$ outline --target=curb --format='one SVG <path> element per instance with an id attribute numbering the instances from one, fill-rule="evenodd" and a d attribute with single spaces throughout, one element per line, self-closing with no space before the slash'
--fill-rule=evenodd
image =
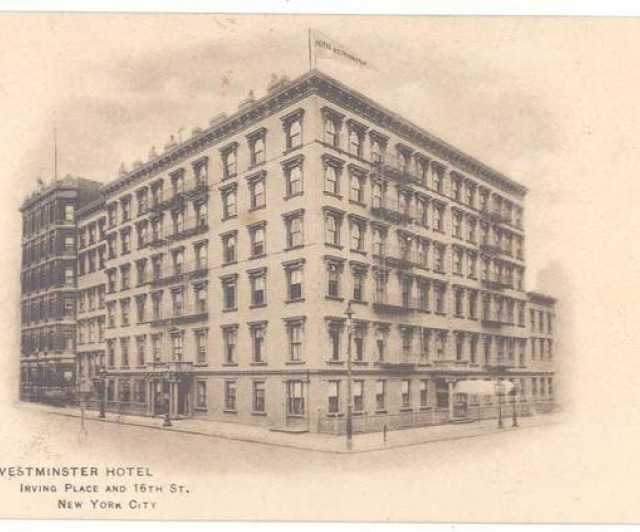
<path id="1" fill-rule="evenodd" d="M 239 436 L 231 436 L 201 431 L 194 429 L 189 429 L 151 425 L 128 420 L 124 421 L 112 418 L 105 418 L 85 417 L 85 421 L 90 421 L 122 424 L 120 425 L 148 428 L 153 430 L 168 431 L 222 439 L 230 441 L 238 441 L 263 445 L 272 447 L 287 448 L 302 451 L 307 451 L 331 454 L 350 455 L 377 452 L 383 452 L 390 449 L 407 447 L 445 441 L 452 441 L 501 434 L 560 424 L 556 421 L 548 421 L 527 426 L 512 427 L 500 429 L 494 427 L 487 430 L 474 431 L 473 433 L 450 435 L 444 435 L 440 437 L 411 442 L 402 442 L 387 444 L 378 448 L 345 450 L 347 449 L 322 449 L 310 446 L 296 445 L 288 443 L 279 443 Z M 79 418 L 81 414 L 73 412 L 40 411 L 45 413 L 58 416 Z"/>

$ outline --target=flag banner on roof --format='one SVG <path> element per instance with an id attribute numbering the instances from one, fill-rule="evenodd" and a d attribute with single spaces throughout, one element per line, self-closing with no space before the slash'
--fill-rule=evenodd
<path id="1" fill-rule="evenodd" d="M 310 53 L 313 59 L 312 64 L 315 68 L 318 59 L 324 59 L 337 61 L 349 64 L 353 66 L 365 69 L 372 69 L 375 67 L 370 62 L 364 59 L 341 44 L 317 30 L 311 29 L 309 32 L 309 39 Z"/>

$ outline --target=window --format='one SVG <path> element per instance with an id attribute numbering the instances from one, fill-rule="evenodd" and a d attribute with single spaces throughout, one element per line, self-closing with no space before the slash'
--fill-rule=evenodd
<path id="1" fill-rule="evenodd" d="M 355 220 L 352 220 L 350 226 L 351 246 L 351 250 L 355 251 L 364 252 L 364 240 L 365 226 L 363 222 Z"/>
<path id="2" fill-rule="evenodd" d="M 379 163 L 383 162 L 384 158 L 385 143 L 382 138 L 377 138 L 372 131 L 371 136 L 371 158 L 374 163 Z"/>
<path id="3" fill-rule="evenodd" d="M 146 318 L 146 294 L 142 294 L 135 297 L 136 303 L 136 309 L 137 323 L 141 323 L 145 322 Z"/>
<path id="4" fill-rule="evenodd" d="M 261 364 L 265 362 L 265 342 L 266 324 L 264 323 L 250 324 L 250 331 L 252 343 L 252 362 L 255 364 Z"/>
<path id="5" fill-rule="evenodd" d="M 297 117 L 285 121 L 284 123 L 286 139 L 286 150 L 290 150 L 301 146 L 303 142 L 302 139 L 302 112 L 296 112 Z"/>
<path id="6" fill-rule="evenodd" d="M 433 229 L 440 232 L 443 232 L 444 222 L 444 205 L 438 203 L 434 203 L 433 210 Z"/>
<path id="7" fill-rule="evenodd" d="M 464 295 L 464 289 L 458 287 L 455 291 L 455 313 L 457 317 L 463 317 Z"/>
<path id="8" fill-rule="evenodd" d="M 128 326 L 130 323 L 130 298 L 120 300 L 121 314 L 121 326 Z"/>
<path id="9" fill-rule="evenodd" d="M 155 334 L 151 336 L 152 344 L 152 352 L 153 360 L 157 362 L 161 360 L 162 356 L 162 338 L 160 334 Z"/>
<path id="10" fill-rule="evenodd" d="M 266 269 L 262 269 L 255 272 L 250 272 L 251 296 L 251 306 L 261 306 L 266 304 Z"/>
<path id="11" fill-rule="evenodd" d="M 475 194 L 476 188 L 474 184 L 470 182 L 466 181 L 466 204 L 470 207 L 474 207 L 475 205 Z"/>
<path id="12" fill-rule="evenodd" d="M 172 290 L 172 303 L 173 317 L 181 317 L 184 313 L 184 294 L 181 288 Z"/>
<path id="13" fill-rule="evenodd" d="M 436 355 L 437 359 L 441 360 L 445 358 L 447 338 L 446 332 L 441 332 L 436 335 Z"/>
<path id="14" fill-rule="evenodd" d="M 366 272 L 357 268 L 352 271 L 353 287 L 353 292 L 352 296 L 353 300 L 361 302 L 365 301 L 365 282 Z"/>
<path id="15" fill-rule="evenodd" d="M 250 165 L 255 166 L 265 162 L 265 147 L 266 129 L 262 127 L 261 129 L 247 136 L 250 154 Z"/>
<path id="16" fill-rule="evenodd" d="M 151 242 L 156 244 L 160 244 L 162 239 L 162 217 L 156 217 L 151 220 Z"/>
<path id="17" fill-rule="evenodd" d="M 473 319 L 477 319 L 478 314 L 477 310 L 478 310 L 477 300 L 478 302 L 478 292 L 475 290 L 469 290 L 468 304 L 469 314 L 469 318 Z"/>
<path id="18" fill-rule="evenodd" d="M 237 326 L 233 326 L 229 327 L 223 327 L 223 338 L 224 360 L 225 364 L 235 364 L 236 362 Z"/>
<path id="19" fill-rule="evenodd" d="M 223 149 L 222 153 L 223 175 L 223 179 L 226 179 L 234 177 L 237 175 L 237 144 L 235 143 L 229 147 Z"/>
<path id="20" fill-rule="evenodd" d="M 460 176 L 453 176 L 451 180 L 452 194 L 453 199 L 457 201 L 461 201 L 462 191 L 462 184 Z"/>
<path id="21" fill-rule="evenodd" d="M 458 211 L 454 211 L 453 216 L 453 236 L 457 238 L 462 238 L 462 223 L 463 215 Z"/>
<path id="22" fill-rule="evenodd" d="M 444 170 L 442 166 L 436 164 L 432 164 L 432 185 L 433 189 L 441 193 L 443 192 Z"/>
<path id="23" fill-rule="evenodd" d="M 456 357 L 456 361 L 462 361 L 464 356 L 464 346 L 465 338 L 464 334 L 460 333 L 457 333 L 455 337 Z"/>
<path id="24" fill-rule="evenodd" d="M 148 190 L 146 187 L 137 191 L 136 196 L 137 196 L 138 210 L 138 215 L 142 215 L 146 213 L 148 209 Z"/>
<path id="25" fill-rule="evenodd" d="M 342 270 L 342 265 L 337 263 L 329 262 L 327 265 L 327 296 L 336 298 L 340 297 L 340 281 Z"/>
<path id="26" fill-rule="evenodd" d="M 126 254 L 130 253 L 131 249 L 131 238 L 130 227 L 121 232 L 121 249 L 122 254 Z"/>
<path id="27" fill-rule="evenodd" d="M 157 207 L 163 200 L 163 183 L 164 182 L 160 181 L 155 183 L 151 186 L 151 194 L 152 206 Z"/>
<path id="28" fill-rule="evenodd" d="M 129 367 L 129 338 L 120 338 L 121 357 L 120 362 L 121 367 Z"/>
<path id="29" fill-rule="evenodd" d="M 110 367 L 114 367 L 115 365 L 115 340 L 111 340 L 113 339 L 107 341 L 107 366 Z"/>
<path id="30" fill-rule="evenodd" d="M 364 326 L 360 325 L 354 326 L 353 334 L 354 352 L 355 358 L 353 359 L 357 362 L 364 362 L 365 350 L 364 348 L 365 330 Z"/>
<path id="31" fill-rule="evenodd" d="M 298 158 L 295 162 L 291 163 L 285 164 L 284 168 L 286 187 L 286 197 L 292 197 L 303 193 L 303 183 L 302 164 L 302 160 Z"/>
<path id="32" fill-rule="evenodd" d="M 386 404 L 386 381 L 382 380 L 376 380 L 376 395 L 375 393 L 376 400 L 376 410 L 380 411 L 385 410 Z"/>
<path id="33" fill-rule="evenodd" d="M 127 196 L 121 199 L 122 221 L 123 223 L 131 220 L 131 196 Z"/>
<path id="34" fill-rule="evenodd" d="M 207 287 L 206 283 L 202 283 L 194 286 L 195 308 L 195 314 L 203 314 L 207 312 Z"/>
<path id="35" fill-rule="evenodd" d="M 339 147 L 340 141 L 339 133 L 341 126 L 342 116 L 334 113 L 323 110 L 324 120 L 324 142 L 334 147 Z"/>
<path id="36" fill-rule="evenodd" d="M 287 329 L 289 348 L 289 360 L 292 362 L 301 362 L 303 353 L 303 343 L 304 325 L 301 320 L 287 321 Z"/>
<path id="37" fill-rule="evenodd" d="M 416 214 L 415 218 L 417 223 L 425 227 L 428 227 L 428 204 L 426 199 L 417 196 L 415 201 L 416 209 Z"/>
<path id="38" fill-rule="evenodd" d="M 303 381 L 289 381 L 287 384 L 287 414 L 293 416 L 305 416 L 305 405 L 303 385 Z"/>
<path id="39" fill-rule="evenodd" d="M 364 381 L 360 380 L 353 381 L 352 393 L 353 391 L 353 409 L 354 413 L 362 413 L 364 410 Z"/>
<path id="40" fill-rule="evenodd" d="M 107 319 L 108 327 L 111 328 L 115 328 L 116 324 L 115 319 L 115 315 L 116 311 L 115 307 L 116 303 L 114 302 L 109 302 L 107 305 Z"/>
<path id="41" fill-rule="evenodd" d="M 181 195 L 184 191 L 184 170 L 179 168 L 176 172 L 172 172 L 171 177 L 172 192 L 175 199 L 176 198 Z"/>
<path id="42" fill-rule="evenodd" d="M 202 242 L 194 245 L 194 251 L 196 262 L 195 260 L 195 265 L 196 269 L 202 269 L 207 268 L 208 262 L 208 247 L 206 242 Z"/>
<path id="43" fill-rule="evenodd" d="M 340 409 L 340 381 L 329 381 L 328 394 L 328 407 L 327 412 L 330 414 L 335 414 L 339 413 Z"/>
<path id="44" fill-rule="evenodd" d="M 73 205 L 65 205 L 64 208 L 64 218 L 65 222 L 73 222 L 75 218 L 75 209 Z"/>
<path id="45" fill-rule="evenodd" d="M 236 233 L 235 231 L 222 236 L 223 252 L 223 264 L 228 264 L 235 263 L 237 259 L 236 256 Z"/>
<path id="46" fill-rule="evenodd" d="M 196 408 L 207 408 L 207 385 L 206 381 L 196 381 Z"/>
<path id="47" fill-rule="evenodd" d="M 435 255 L 434 260 L 434 267 L 435 271 L 442 273 L 444 272 L 445 245 L 443 245 L 438 243 L 434 245 L 434 251 Z"/>
<path id="48" fill-rule="evenodd" d="M 338 166 L 334 164 L 325 161 L 324 170 L 324 192 L 334 195 L 338 195 L 340 191 L 339 176 L 340 171 Z"/>
<path id="49" fill-rule="evenodd" d="M 291 214 L 285 217 L 286 231 L 286 248 L 292 248 L 304 245 L 303 244 L 303 217 L 302 213 L 298 213 L 291 215 Z"/>
<path id="50" fill-rule="evenodd" d="M 441 314 L 446 313 L 446 285 L 440 283 L 436 283 L 434 289 L 435 287 L 435 297 L 436 313 Z"/>
<path id="51" fill-rule="evenodd" d="M 420 408 L 424 408 L 428 407 L 429 403 L 428 398 L 428 380 L 421 380 L 420 383 L 419 396 L 420 394 Z"/>
<path id="52" fill-rule="evenodd" d="M 147 272 L 146 274 L 147 259 L 139 259 L 136 263 L 137 286 L 143 286 L 147 281 Z"/>
<path id="53" fill-rule="evenodd" d="M 222 197 L 223 216 L 223 220 L 233 217 L 237 216 L 237 205 L 236 190 L 235 186 L 230 188 L 227 188 L 221 191 Z"/>
<path id="54" fill-rule="evenodd" d="M 329 323 L 328 327 L 329 345 L 330 351 L 329 356 L 329 360 L 333 362 L 338 362 L 341 358 L 341 324 L 337 323 Z"/>
<path id="55" fill-rule="evenodd" d="M 208 224 L 208 208 L 206 202 L 198 202 L 193 205 L 195 216 L 196 227 L 201 228 L 206 228 Z"/>
<path id="56" fill-rule="evenodd" d="M 265 175 L 267 175 L 263 173 L 256 177 L 250 178 L 249 180 L 250 201 L 251 209 L 256 209 L 264 207 L 266 205 L 265 186 Z"/>
<path id="57" fill-rule="evenodd" d="M 183 333 L 173 334 L 171 338 L 172 340 L 172 361 L 181 361 L 183 358 Z"/>
<path id="58" fill-rule="evenodd" d="M 298 262 L 293 265 L 286 267 L 287 285 L 287 301 L 293 301 L 303 299 L 303 268 L 301 263 Z"/>
<path id="59" fill-rule="evenodd" d="M 223 310 L 228 311 L 236 310 L 236 296 L 237 282 L 236 275 L 231 276 L 223 278 L 222 280 L 223 298 Z"/>
<path id="60" fill-rule="evenodd" d="M 125 264 L 120 267 L 121 279 L 121 290 L 130 289 L 130 284 L 131 278 L 130 271 L 131 269 L 129 264 Z"/>
<path id="61" fill-rule="evenodd" d="M 255 413 L 262 413 L 266 412 L 266 402 L 265 381 L 254 381 L 252 385 L 253 386 L 252 397 L 252 411 Z"/>
<path id="62" fill-rule="evenodd" d="M 153 280 L 157 281 L 162 278 L 162 255 L 157 255 L 152 257 L 152 266 Z"/>
<path id="63" fill-rule="evenodd" d="M 364 203 L 364 194 L 363 177 L 351 171 L 350 178 L 350 200 L 357 203 Z"/>
<path id="64" fill-rule="evenodd" d="M 208 179 L 208 157 L 204 157 L 192 163 L 195 181 L 197 187 L 202 187 L 207 185 Z"/>
<path id="65" fill-rule="evenodd" d="M 454 257 L 454 273 L 457 275 L 463 275 L 463 250 L 460 248 L 454 248 L 453 259 Z"/>
<path id="66" fill-rule="evenodd" d="M 411 408 L 411 381 L 406 379 L 402 381 L 402 390 L 401 394 L 402 408 Z"/>
<path id="67" fill-rule="evenodd" d="M 74 286 L 75 284 L 75 275 L 74 268 L 71 266 L 67 266 L 64 270 L 64 282 L 65 286 Z"/>
<path id="68" fill-rule="evenodd" d="M 385 236 L 383 230 L 374 227 L 373 232 L 373 254 L 376 256 L 382 256 L 384 253 L 384 244 Z"/>
<path id="69" fill-rule="evenodd" d="M 353 125 L 350 125 L 349 138 L 349 153 L 357 157 L 363 158 L 364 134 L 363 128 Z"/>
<path id="70" fill-rule="evenodd" d="M 341 218 L 338 214 L 331 212 L 325 212 L 325 243 L 336 246 L 340 246 L 340 232 Z"/>
<path id="71" fill-rule="evenodd" d="M 225 381 L 225 411 L 236 411 L 236 385 L 235 381 Z"/>
<path id="72" fill-rule="evenodd" d="M 383 197 L 382 186 L 378 183 L 372 183 L 372 204 L 373 208 L 379 208 L 383 207 Z"/>
<path id="73" fill-rule="evenodd" d="M 259 225 L 253 226 L 249 228 L 251 244 L 251 257 L 253 258 L 262 256 L 266 253 L 265 232 L 265 224 L 264 222 Z"/>
<path id="74" fill-rule="evenodd" d="M 136 338 L 137 363 L 137 367 L 144 367 L 145 363 L 146 337 L 142 336 Z"/>
<path id="75" fill-rule="evenodd" d="M 206 364 L 208 359 L 207 352 L 207 343 L 208 331 L 204 329 L 194 331 L 195 345 L 196 343 L 196 364 Z"/>
<path id="76" fill-rule="evenodd" d="M 181 248 L 180 250 L 176 250 L 172 252 L 174 275 L 180 275 L 184 273 L 184 252 Z"/>
<path id="77" fill-rule="evenodd" d="M 378 328 L 376 331 L 376 343 L 377 361 L 384 361 L 385 358 L 387 334 L 385 330 Z"/>

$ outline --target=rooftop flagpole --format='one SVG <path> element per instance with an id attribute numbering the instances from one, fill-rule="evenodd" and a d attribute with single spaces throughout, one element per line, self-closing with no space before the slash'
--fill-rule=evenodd
<path id="1" fill-rule="evenodd" d="M 312 52 L 311 33 L 311 29 L 309 26 L 308 31 L 308 42 L 309 62 L 309 70 L 313 70 Z"/>
<path id="2" fill-rule="evenodd" d="M 54 111 L 54 181 L 58 181 L 58 158 L 57 137 L 57 117 Z"/>

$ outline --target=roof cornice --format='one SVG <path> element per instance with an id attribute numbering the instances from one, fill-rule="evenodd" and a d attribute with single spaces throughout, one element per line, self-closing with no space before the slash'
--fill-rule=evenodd
<path id="1" fill-rule="evenodd" d="M 258 100 L 252 105 L 205 129 L 164 153 L 103 187 L 102 192 L 105 199 L 149 177 L 157 174 L 199 153 L 205 149 L 230 137 L 244 129 L 312 94 L 318 94 L 384 129 L 394 132 L 399 137 L 421 147 L 445 160 L 501 189 L 524 197 L 527 188 L 458 149 L 326 74 L 317 70 L 312 70 Z"/>

